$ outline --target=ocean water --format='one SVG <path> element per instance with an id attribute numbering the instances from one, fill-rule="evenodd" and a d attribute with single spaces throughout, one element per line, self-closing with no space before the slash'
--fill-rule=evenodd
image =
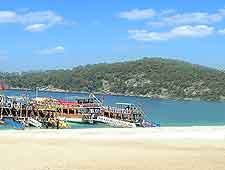
<path id="1" fill-rule="evenodd" d="M 193 101 L 170 100 L 164 99 L 154 99 L 139 97 L 122 96 L 102 95 L 97 95 L 98 98 L 104 98 L 104 105 L 115 105 L 115 103 L 120 102 L 133 103 L 138 105 L 143 108 L 146 114 L 146 119 L 151 119 L 152 121 L 159 122 L 163 126 L 212 126 L 225 125 L 225 102 Z M 79 96 L 86 96 L 85 94 L 79 93 L 72 93 L 50 92 L 39 92 L 38 95 L 40 97 L 51 97 L 61 99 L 70 100 L 74 97 Z M 35 97 L 35 91 L 10 90 L 6 90 L 3 94 L 10 96 L 19 96 L 23 95 L 24 96 Z M 101 124 L 94 125 L 82 124 L 70 124 L 71 128 L 85 128 L 102 127 L 106 126 Z"/>

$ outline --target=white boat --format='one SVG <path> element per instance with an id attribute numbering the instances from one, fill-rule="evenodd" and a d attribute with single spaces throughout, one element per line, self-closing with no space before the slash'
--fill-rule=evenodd
<path id="1" fill-rule="evenodd" d="M 63 117 L 59 116 L 58 119 L 62 121 L 76 123 L 83 123 L 84 122 L 83 119 L 78 117 L 76 118 Z"/>
<path id="2" fill-rule="evenodd" d="M 40 128 L 42 127 L 42 123 L 41 123 L 38 121 L 32 118 L 28 118 L 28 124 L 29 124 L 35 127 Z"/>
<path id="3" fill-rule="evenodd" d="M 134 128 L 136 127 L 135 123 L 132 123 L 121 120 L 110 118 L 103 116 L 98 116 L 96 121 L 103 123 L 108 124 L 111 126 L 115 127 L 130 128 Z"/>

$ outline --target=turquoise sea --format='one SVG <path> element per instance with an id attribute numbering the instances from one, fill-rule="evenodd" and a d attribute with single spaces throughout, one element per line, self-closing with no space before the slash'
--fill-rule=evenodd
<path id="1" fill-rule="evenodd" d="M 113 105 L 118 102 L 122 102 L 131 103 L 137 104 L 142 107 L 145 112 L 153 121 L 160 122 L 161 126 L 210 126 L 225 125 L 225 102 L 219 102 L 221 101 L 216 102 L 200 101 L 187 101 L 160 99 L 153 99 L 140 97 L 120 96 L 104 95 L 104 105 Z M 85 94 L 79 93 L 45 92 L 39 92 L 38 95 L 40 97 L 51 97 L 61 99 L 69 100 L 73 97 L 78 96 L 85 96 Z M 32 91 L 12 90 L 6 90 L 3 94 L 10 96 L 21 96 L 21 95 L 25 96 L 34 97 L 36 92 Z M 71 124 L 71 128 L 83 128 L 102 127 L 102 125 L 87 125 Z M 102 95 L 97 95 L 97 97 L 102 98 Z"/>

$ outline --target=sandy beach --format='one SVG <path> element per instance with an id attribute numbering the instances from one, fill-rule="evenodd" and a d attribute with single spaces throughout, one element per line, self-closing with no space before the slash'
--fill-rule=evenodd
<path id="1" fill-rule="evenodd" d="M 143 129 L 138 128 L 136 129 L 85 129 L 63 130 L 27 130 L 23 131 L 9 130 L 0 132 L 0 149 L 1 153 L 0 160 L 0 170 L 146 170 L 150 169 L 155 170 L 225 170 L 225 127 L 221 126 L 219 127 L 171 127 L 167 128 Z"/>

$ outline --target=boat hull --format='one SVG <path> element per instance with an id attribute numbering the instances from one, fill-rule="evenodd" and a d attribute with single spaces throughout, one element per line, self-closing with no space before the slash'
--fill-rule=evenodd
<path id="1" fill-rule="evenodd" d="M 12 127 L 16 129 L 24 129 L 25 127 L 23 124 L 13 120 L 9 118 L 3 118 L 4 123 L 7 125 Z"/>
<path id="2" fill-rule="evenodd" d="M 74 123 L 84 123 L 83 118 L 83 116 L 81 115 L 76 115 L 65 114 L 58 116 L 58 119 L 62 121 Z"/>
<path id="3" fill-rule="evenodd" d="M 98 116 L 96 120 L 98 122 L 104 123 L 109 125 L 113 127 L 124 128 L 136 128 L 136 127 L 135 123 L 132 123 L 116 119 L 106 117 L 102 116 Z"/>

